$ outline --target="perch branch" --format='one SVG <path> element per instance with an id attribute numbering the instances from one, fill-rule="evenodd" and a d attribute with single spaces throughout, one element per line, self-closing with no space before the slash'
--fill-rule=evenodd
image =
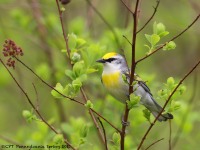
<path id="1" fill-rule="evenodd" d="M 191 68 L 193 69 L 190 69 L 188 73 L 182 78 L 172 92 L 169 96 L 164 105 L 162 109 L 158 115 L 148 129 L 142 139 L 137 149 L 138 150 L 140 149 L 146 138 L 152 128 L 162 113 L 169 102 L 171 98 L 182 83 L 197 67 L 200 63 L 200 58 L 197 63 Z"/>

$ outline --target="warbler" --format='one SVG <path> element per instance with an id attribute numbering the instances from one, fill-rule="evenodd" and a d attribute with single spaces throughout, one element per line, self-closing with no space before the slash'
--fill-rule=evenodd
<path id="1" fill-rule="evenodd" d="M 129 84 L 126 84 L 130 82 L 130 73 L 125 58 L 121 55 L 114 52 L 112 52 L 105 54 L 102 58 L 102 59 L 97 60 L 98 63 L 102 63 L 103 65 L 103 70 L 102 77 L 101 79 L 103 84 L 110 94 L 118 100 L 123 103 L 127 103 L 126 102 L 129 98 Z M 155 117 L 157 117 L 160 112 L 161 112 L 162 108 L 155 100 L 150 90 L 146 84 L 135 74 L 134 76 L 134 80 L 138 82 L 133 86 L 133 91 L 136 96 L 140 96 L 140 103 L 146 107 L 154 116 Z M 168 119 L 173 119 L 173 115 L 169 113 L 164 113 L 166 114 L 161 114 L 158 119 L 160 121 L 165 121 Z M 123 77 L 121 76 L 126 76 L 127 83 L 125 82 Z"/>

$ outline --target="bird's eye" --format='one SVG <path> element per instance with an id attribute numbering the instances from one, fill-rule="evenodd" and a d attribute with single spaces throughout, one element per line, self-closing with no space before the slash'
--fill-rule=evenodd
<path id="1" fill-rule="evenodd" d="M 105 61 L 111 63 L 113 61 L 117 59 L 115 58 L 110 58 Z"/>

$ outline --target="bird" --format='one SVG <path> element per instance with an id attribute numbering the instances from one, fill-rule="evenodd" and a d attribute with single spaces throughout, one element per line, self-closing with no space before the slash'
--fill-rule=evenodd
<path id="1" fill-rule="evenodd" d="M 129 84 L 126 84 L 130 82 L 130 74 L 128 66 L 125 58 L 121 55 L 115 52 L 110 52 L 105 54 L 102 58 L 96 61 L 96 62 L 104 64 L 103 65 L 103 70 L 101 80 L 104 86 L 111 95 L 116 99 L 125 104 L 126 102 L 129 98 Z M 156 118 L 159 114 L 161 112 L 162 108 L 156 101 L 153 97 L 153 96 L 148 86 L 141 80 L 137 74 L 134 74 L 134 80 L 137 81 L 133 86 L 133 92 L 135 95 L 140 97 L 140 104 L 144 105 L 153 115 Z M 173 119 L 173 115 L 169 113 L 163 113 L 158 117 L 158 121 L 165 121 L 169 119 Z M 127 77 L 126 78 L 127 83 L 125 83 L 123 76 Z"/>

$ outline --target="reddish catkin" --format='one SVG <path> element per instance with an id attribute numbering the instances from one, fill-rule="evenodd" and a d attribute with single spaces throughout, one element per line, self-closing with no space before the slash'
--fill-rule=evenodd
<path id="1" fill-rule="evenodd" d="M 7 60 L 7 66 L 12 67 L 14 70 L 15 68 L 15 60 L 13 60 L 14 57 L 23 56 L 23 52 L 21 48 L 22 47 L 17 46 L 15 42 L 9 39 L 5 40 L 5 42 L 3 46 L 3 50 L 2 54 L 3 52 L 4 57 L 9 57 Z"/>

